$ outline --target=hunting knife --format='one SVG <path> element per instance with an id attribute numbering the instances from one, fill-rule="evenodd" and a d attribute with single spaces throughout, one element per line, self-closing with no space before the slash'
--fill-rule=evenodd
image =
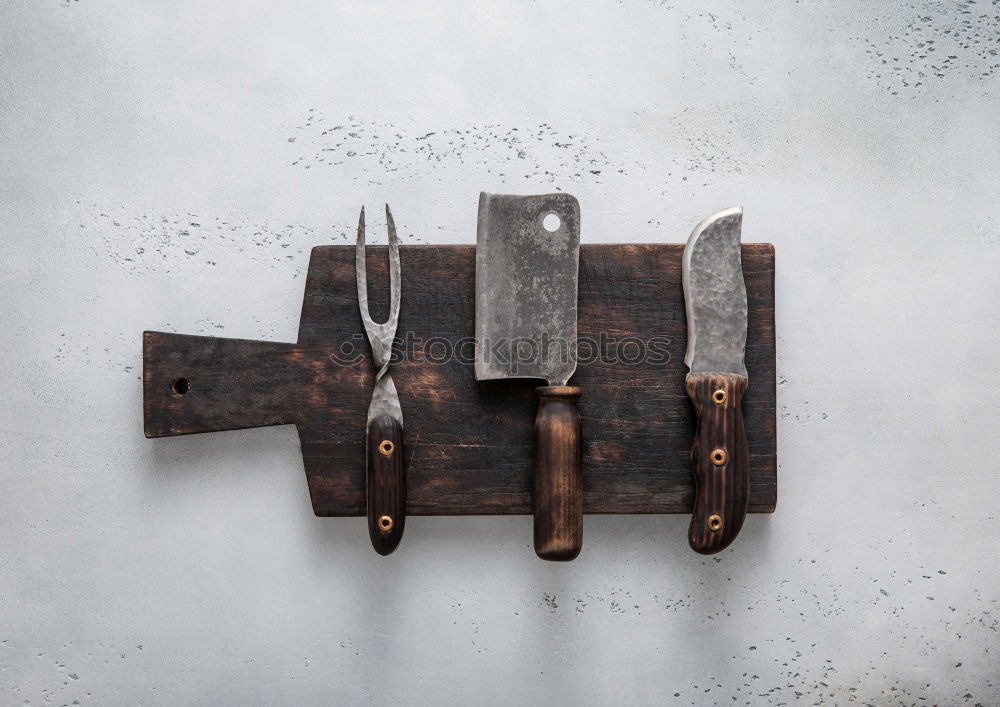
<path id="1" fill-rule="evenodd" d="M 741 256 L 742 207 L 735 207 L 717 213 L 701 222 L 694 230 L 685 247 L 682 263 L 682 276 L 687 316 L 688 338 L 685 362 L 689 369 L 684 385 L 697 413 L 697 430 L 691 453 L 696 486 L 696 496 L 689 532 L 689 544 L 697 553 L 710 554 L 721 551 L 733 541 L 741 529 L 747 510 L 749 494 L 748 450 L 741 405 L 748 379 L 744 358 L 747 334 L 748 305 Z"/>

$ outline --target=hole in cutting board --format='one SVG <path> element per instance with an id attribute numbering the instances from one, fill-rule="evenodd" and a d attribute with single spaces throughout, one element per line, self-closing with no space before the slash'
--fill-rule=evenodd
<path id="1" fill-rule="evenodd" d="M 554 213 L 549 213 L 544 216 L 542 223 L 544 229 L 550 233 L 557 231 L 560 227 L 561 221 L 558 215 Z"/>
<path id="2" fill-rule="evenodd" d="M 171 390 L 176 395 L 183 395 L 187 393 L 189 389 L 189 381 L 185 378 L 176 378 L 171 384 Z"/>

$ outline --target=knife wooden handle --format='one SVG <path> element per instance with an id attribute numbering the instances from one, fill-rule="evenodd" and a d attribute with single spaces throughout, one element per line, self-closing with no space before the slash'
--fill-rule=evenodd
<path id="1" fill-rule="evenodd" d="M 701 554 L 713 554 L 727 547 L 738 535 L 746 515 L 749 496 L 749 458 L 741 404 L 748 382 L 746 377 L 737 374 L 697 372 L 688 374 L 685 385 L 697 413 L 697 430 L 691 453 L 696 485 L 696 496 L 689 534 L 689 542 L 692 549 Z"/>
<path id="2" fill-rule="evenodd" d="M 582 546 L 583 506 L 581 460 L 581 418 L 576 404 L 582 389 L 572 386 L 544 386 L 535 389 L 539 396 L 539 406 L 535 421 L 534 529 L 534 547 L 537 555 L 544 560 L 569 561 L 578 556 Z"/>
<path id="3" fill-rule="evenodd" d="M 401 424 L 389 415 L 382 415 L 372 420 L 368 426 L 367 453 L 367 510 L 369 534 L 374 549 L 381 555 L 388 555 L 398 546 L 403 534 L 405 522 L 406 486 L 404 462 L 403 431 Z"/>

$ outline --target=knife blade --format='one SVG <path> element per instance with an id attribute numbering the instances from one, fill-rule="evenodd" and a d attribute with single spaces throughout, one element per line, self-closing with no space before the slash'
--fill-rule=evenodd
<path id="1" fill-rule="evenodd" d="M 476 380 L 535 378 L 545 380 L 548 385 L 536 388 L 539 400 L 535 423 L 534 497 L 534 548 L 541 559 L 564 561 L 574 559 L 581 549 L 583 517 L 581 458 L 581 424 L 577 403 L 581 389 L 567 384 L 577 366 L 577 301 L 580 228 L 580 207 L 575 197 L 565 193 L 525 196 L 484 193 L 480 195 L 477 231 L 476 272 Z"/>
<path id="2" fill-rule="evenodd" d="M 745 519 L 749 496 L 749 459 L 741 405 L 749 381 L 744 359 L 747 331 L 747 296 L 742 269 L 741 244 L 742 207 L 735 207 L 717 213 L 702 221 L 693 231 L 685 247 L 682 262 L 682 275 L 688 327 L 688 340 L 685 362 L 689 369 L 684 385 L 697 413 L 697 430 L 692 447 L 692 464 L 697 488 L 689 535 L 689 544 L 697 553 L 710 554 L 721 551 L 736 538 Z"/>

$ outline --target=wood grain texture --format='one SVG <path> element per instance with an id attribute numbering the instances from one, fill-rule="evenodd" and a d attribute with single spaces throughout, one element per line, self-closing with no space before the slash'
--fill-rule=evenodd
<path id="1" fill-rule="evenodd" d="M 689 532 L 689 544 L 697 553 L 714 554 L 731 544 L 741 530 L 747 510 L 749 497 L 748 449 L 742 412 L 742 400 L 747 387 L 747 378 L 736 373 L 690 373 L 686 380 L 686 389 L 696 410 L 697 430 L 691 449 L 691 459 L 696 486 L 696 495 Z"/>
<path id="2" fill-rule="evenodd" d="M 373 419 L 368 427 L 367 506 L 369 533 L 373 547 L 380 555 L 388 555 L 397 547 L 402 538 L 405 525 L 406 485 L 404 461 L 403 427 L 388 414 Z"/>
<path id="3" fill-rule="evenodd" d="M 297 425 L 313 508 L 319 516 L 365 516 L 365 419 L 375 378 L 356 298 L 353 246 L 321 246 L 312 250 L 297 344 L 262 342 L 145 332 L 143 370 L 145 434 L 156 437 L 288 423 Z M 689 449 L 695 433 L 695 414 L 684 387 L 686 326 L 681 277 L 682 244 L 582 245 L 579 278 L 579 366 L 571 382 L 587 391 L 579 403 L 583 429 L 582 462 L 585 513 L 691 513 L 695 491 Z M 471 246 L 401 246 L 402 297 L 398 336 L 407 340 L 395 350 L 406 355 L 391 368 L 406 423 L 407 515 L 532 514 L 535 380 L 476 382 L 473 371 L 475 247 Z M 772 512 L 776 502 L 774 275 L 774 250 L 770 244 L 743 244 L 743 266 L 749 305 L 746 359 L 750 380 L 743 408 L 749 447 L 750 512 Z M 387 258 L 385 246 L 368 246 L 369 303 L 376 321 L 388 316 Z M 188 392 L 179 396 L 170 387 L 178 377 L 188 380 Z"/>
<path id="4" fill-rule="evenodd" d="M 534 529 L 534 549 L 539 558 L 556 561 L 567 561 L 577 558 L 582 546 L 583 513 L 581 458 L 581 419 L 577 404 L 582 389 L 572 386 L 544 386 L 536 389 L 539 401 L 535 424 Z"/>

